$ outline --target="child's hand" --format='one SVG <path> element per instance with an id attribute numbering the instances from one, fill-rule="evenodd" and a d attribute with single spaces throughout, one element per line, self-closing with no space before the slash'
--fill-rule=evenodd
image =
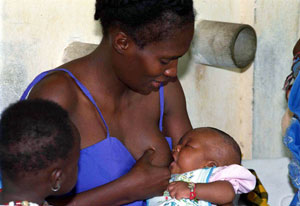
<path id="1" fill-rule="evenodd" d="M 190 189 L 188 187 L 188 183 L 180 181 L 176 181 L 169 184 L 167 190 L 168 190 L 171 197 L 176 199 L 179 200 L 183 198 L 189 198 L 190 196 Z"/>

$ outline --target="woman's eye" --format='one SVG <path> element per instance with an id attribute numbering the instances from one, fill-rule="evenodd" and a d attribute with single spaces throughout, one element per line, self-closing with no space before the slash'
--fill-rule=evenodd
<path id="1" fill-rule="evenodd" d="M 161 64 L 165 65 L 169 64 L 171 60 L 165 59 L 161 59 L 160 62 Z"/>

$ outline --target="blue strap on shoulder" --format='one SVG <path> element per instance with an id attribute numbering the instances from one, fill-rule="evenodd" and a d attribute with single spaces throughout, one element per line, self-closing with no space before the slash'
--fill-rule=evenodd
<path id="1" fill-rule="evenodd" d="M 159 128 L 162 133 L 163 130 L 163 123 L 164 107 L 164 88 L 162 84 L 159 89 L 160 101 L 160 117 L 159 124 Z"/>
<path id="2" fill-rule="evenodd" d="M 96 103 L 88 89 L 68 70 L 66 69 L 58 68 L 60 69 L 55 69 L 46 71 L 37 76 L 28 86 L 21 97 L 20 100 L 25 100 L 28 95 L 30 91 L 33 87 L 36 84 L 40 81 L 51 72 L 56 71 L 63 71 L 67 73 L 75 82 L 82 91 L 92 103 L 94 105 L 98 112 L 106 128 L 107 134 L 107 138 L 110 137 L 108 126 L 106 123 L 102 114 Z"/>

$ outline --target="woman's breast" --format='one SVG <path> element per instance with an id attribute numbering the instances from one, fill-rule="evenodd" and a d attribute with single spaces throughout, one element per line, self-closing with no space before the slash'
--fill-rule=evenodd
<path id="1" fill-rule="evenodd" d="M 77 183 L 75 189 L 76 193 L 78 193 L 100 186 L 110 182 L 124 175 L 129 172 L 136 162 L 136 161 L 132 155 L 127 149 L 124 144 L 114 137 L 110 137 L 80 151 L 78 178 Z M 172 145 L 172 140 L 170 137 L 166 137 L 170 149 Z"/>
<path id="2" fill-rule="evenodd" d="M 129 172 L 132 167 L 136 161 L 121 142 L 117 139 L 113 137 L 110 137 L 82 150 L 80 154 L 79 163 L 78 180 L 76 186 L 76 193 L 82 192 L 102 185 L 117 179 L 123 175 Z"/>

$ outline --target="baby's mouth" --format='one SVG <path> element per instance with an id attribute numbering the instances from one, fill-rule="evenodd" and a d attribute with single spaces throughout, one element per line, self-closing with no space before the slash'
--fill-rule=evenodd
<path id="1" fill-rule="evenodd" d="M 172 169 L 175 165 L 176 164 L 175 160 L 172 162 L 171 163 L 169 166 L 169 169 L 172 170 Z"/>
<path id="2" fill-rule="evenodd" d="M 176 161 L 174 161 L 170 164 L 169 169 L 172 175 L 173 174 L 178 174 L 179 173 L 179 169 Z"/>

